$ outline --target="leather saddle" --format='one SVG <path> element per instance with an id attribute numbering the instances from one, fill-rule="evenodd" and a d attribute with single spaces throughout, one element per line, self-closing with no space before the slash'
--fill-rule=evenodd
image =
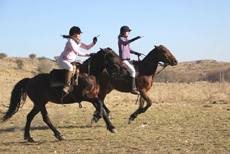
<path id="1" fill-rule="evenodd" d="M 65 82 L 65 75 L 67 70 L 63 69 L 53 69 L 50 73 L 51 88 L 52 87 L 64 86 Z M 71 85 L 77 85 L 78 83 L 77 79 L 78 80 L 79 73 L 78 69 L 79 70 L 81 64 L 77 62 L 78 63 L 74 62 L 76 63 L 72 63 L 73 67 L 74 67 L 72 79 L 71 77 Z"/>
<path id="2" fill-rule="evenodd" d="M 120 74 L 113 77 L 114 80 L 119 81 L 130 81 L 130 73 L 126 70 L 128 69 L 122 69 L 121 73 Z M 129 62 L 131 63 L 129 64 L 133 65 L 134 69 L 135 67 L 136 73 L 136 77 L 139 73 L 139 67 L 138 62 L 140 61 L 133 61 L 135 60 Z"/>

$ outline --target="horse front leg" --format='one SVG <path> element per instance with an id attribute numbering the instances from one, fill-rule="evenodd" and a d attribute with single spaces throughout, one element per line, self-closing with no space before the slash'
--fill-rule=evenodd
<path id="1" fill-rule="evenodd" d="M 107 84 L 103 84 L 99 87 L 101 88 L 99 93 L 98 96 L 103 102 L 103 108 L 105 111 L 107 116 L 111 121 L 112 119 L 111 112 L 110 111 L 106 105 L 105 106 L 104 100 L 107 94 L 109 94 L 113 89 Z"/>
<path id="2" fill-rule="evenodd" d="M 97 117 L 97 115 L 99 112 L 97 108 L 96 107 L 96 111 L 95 111 L 91 122 L 92 126 L 93 124 L 98 122 L 100 118 Z M 108 120 L 112 120 L 112 116 L 110 115 L 110 111 L 104 103 L 103 104 L 103 108 L 105 111 L 105 115 L 110 119 Z"/>
<path id="3" fill-rule="evenodd" d="M 103 117 L 103 107 L 102 109 L 103 104 L 102 100 L 98 98 L 94 99 L 87 100 L 90 102 L 92 102 L 92 103 L 96 109 L 96 110 L 93 115 L 93 117 L 91 121 L 92 126 L 93 124 L 98 122 L 101 117 Z"/>
<path id="4" fill-rule="evenodd" d="M 104 103 L 103 102 L 103 107 L 106 113 L 106 116 L 111 120 L 112 120 L 112 116 L 110 111 Z"/>
<path id="5" fill-rule="evenodd" d="M 107 126 L 107 129 L 112 133 L 117 133 L 117 130 L 116 129 L 112 124 L 109 118 L 104 110 L 103 111 L 103 118 Z"/>
<path id="6" fill-rule="evenodd" d="M 112 133 L 117 133 L 117 130 L 116 129 L 112 124 L 105 111 L 104 110 L 103 108 L 102 110 L 102 115 L 105 122 L 108 130 Z M 91 123 L 92 125 L 97 122 L 100 118 L 101 117 L 96 116 L 96 114 L 95 113 L 98 113 L 97 109 L 98 111 L 98 109 L 95 103 L 92 104 L 95 106 L 96 110 L 95 112 L 93 117 L 91 121 Z"/>
<path id="7" fill-rule="evenodd" d="M 133 120 L 134 122 L 134 120 L 138 115 L 139 114 L 146 112 L 146 111 L 152 104 L 152 102 L 149 98 L 147 94 L 148 93 L 143 93 L 145 94 L 141 94 L 141 97 L 139 103 L 139 108 L 130 116 L 129 121 L 129 125 Z M 144 107 L 145 100 L 147 103 L 148 104 Z"/>
<path id="8" fill-rule="evenodd" d="M 138 115 L 138 114 L 142 113 L 142 111 L 144 107 L 145 100 L 141 97 L 140 96 L 139 107 L 133 114 L 132 113 L 129 119 L 129 122 L 127 123 L 131 124 L 132 120 L 133 122 L 134 120 Z"/>

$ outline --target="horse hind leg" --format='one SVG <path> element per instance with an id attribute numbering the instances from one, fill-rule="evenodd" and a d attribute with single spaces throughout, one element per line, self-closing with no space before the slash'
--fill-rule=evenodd
<path id="1" fill-rule="evenodd" d="M 54 126 L 51 122 L 49 117 L 48 114 L 47 109 L 46 111 L 45 105 L 41 110 L 41 115 L 42 113 L 43 120 L 49 127 L 54 133 L 54 135 L 57 139 L 61 141 L 61 140 L 65 140 L 66 139 Z"/>
<path id="2" fill-rule="evenodd" d="M 27 116 L 26 127 L 25 125 L 24 139 L 28 141 L 29 142 L 35 142 L 33 138 L 31 137 L 30 132 L 30 126 L 33 119 L 39 112 L 40 111 L 35 105 L 34 107 Z"/>

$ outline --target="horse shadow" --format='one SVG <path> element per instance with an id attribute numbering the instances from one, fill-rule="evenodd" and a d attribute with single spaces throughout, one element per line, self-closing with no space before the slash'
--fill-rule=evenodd
<path id="1" fill-rule="evenodd" d="M 40 145 L 48 143 L 55 143 L 60 142 L 59 140 L 55 140 L 49 141 L 45 140 L 41 141 L 38 141 L 31 143 L 26 140 L 25 141 L 13 142 L 7 142 L 1 143 L 1 145 L 5 145 L 6 146 L 18 144 L 23 145 Z M 102 125 L 92 126 L 91 125 L 79 126 L 69 125 L 71 126 L 60 126 L 57 128 L 70 129 L 83 129 L 95 127 L 93 128 L 99 128 L 103 127 Z M 10 127 L 12 128 L 0 129 L 0 135 L 1 133 L 10 132 L 23 131 L 24 129 L 25 128 L 20 128 Z M 77 139 L 67 139 L 64 141 L 84 141 L 93 140 L 93 138 L 77 138 L 79 139 L 75 138 Z M 50 128 L 46 126 L 38 126 L 36 127 L 31 127 L 31 130 L 47 130 Z"/>
<path id="2" fill-rule="evenodd" d="M 59 126 L 56 128 L 67 129 L 82 129 L 95 127 L 93 128 L 99 128 L 103 127 L 102 125 L 98 125 L 94 126 L 90 125 L 80 126 L 69 125 L 71 126 Z M 20 130 L 24 131 L 24 128 L 10 127 L 12 128 L 0 129 L 0 134 L 4 132 L 14 132 Z M 47 126 L 37 126 L 35 127 L 31 127 L 31 130 L 46 130 L 50 128 Z"/>

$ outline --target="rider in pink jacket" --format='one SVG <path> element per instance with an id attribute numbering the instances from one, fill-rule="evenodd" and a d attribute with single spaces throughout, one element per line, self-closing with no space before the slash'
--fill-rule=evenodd
<path id="1" fill-rule="evenodd" d="M 93 47 L 96 43 L 97 41 L 97 37 L 95 37 L 94 36 L 93 41 L 91 44 L 87 45 L 81 42 L 80 38 L 82 33 L 79 27 L 75 26 L 74 26 L 70 29 L 69 34 L 70 35 L 62 35 L 62 37 L 68 39 L 68 40 L 66 43 L 64 50 L 59 57 L 59 63 L 61 67 L 67 70 L 65 78 L 65 84 L 63 88 L 63 91 L 68 94 L 69 92 L 69 86 L 70 84 L 73 71 L 73 66 L 71 63 L 75 61 L 77 56 L 90 56 L 91 54 L 93 55 L 94 53 L 88 54 L 80 51 L 80 47 L 81 48 L 88 50 Z"/>

